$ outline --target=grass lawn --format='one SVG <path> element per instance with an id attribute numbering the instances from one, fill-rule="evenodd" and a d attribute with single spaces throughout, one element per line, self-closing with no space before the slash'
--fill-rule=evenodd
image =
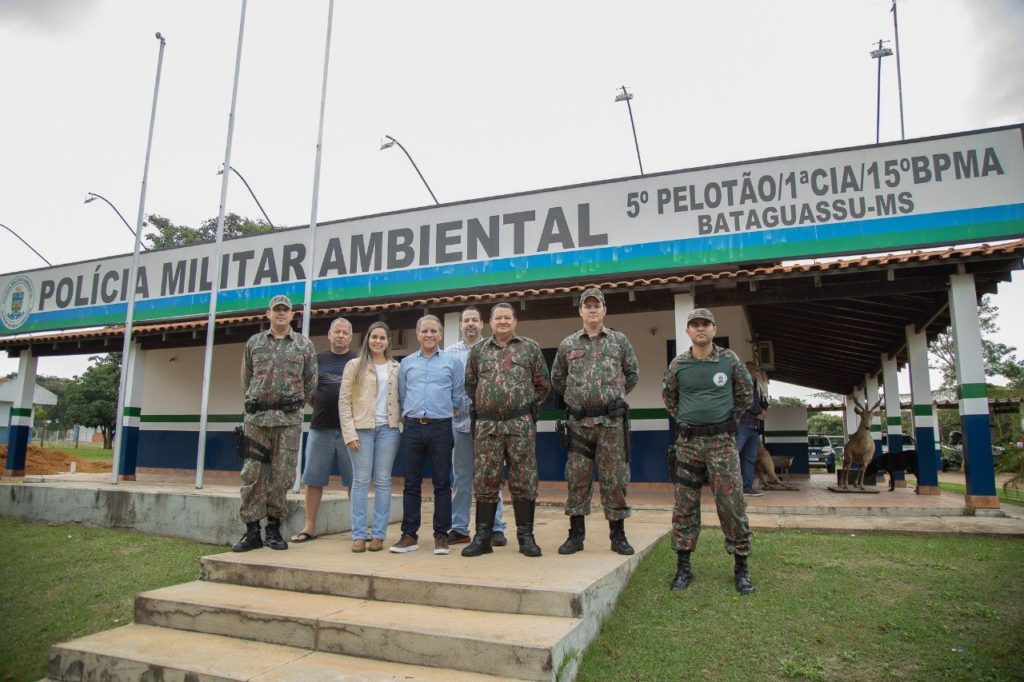
<path id="1" fill-rule="evenodd" d="M 1024 540 L 977 537 L 782 531 L 757 533 L 751 567 L 758 594 L 742 599 L 733 590 L 730 559 L 723 553 L 721 532 L 706 529 L 693 561 L 697 579 L 688 591 L 672 593 L 666 588 L 675 566 L 675 557 L 664 540 L 644 559 L 594 643 L 583 657 L 579 680 L 780 680 L 790 678 L 817 680 L 1020 680 L 1024 674 Z M 197 578 L 199 556 L 222 551 L 222 547 L 116 530 L 22 522 L 0 517 L 0 572 L 0 680 L 36 680 L 44 676 L 50 645 L 130 622 L 135 593 Z"/>
<path id="2" fill-rule="evenodd" d="M 131 623 L 134 595 L 138 592 L 197 579 L 199 572 L 198 557 L 222 551 L 223 547 L 126 531 L 92 528 L 74 524 L 55 526 L 0 517 L 0 575 L 4 576 L 0 584 L 0 680 L 36 680 L 45 677 L 50 645 L 91 633 Z"/>
<path id="3" fill-rule="evenodd" d="M 96 445 L 83 443 L 76 449 L 73 444 L 62 442 L 57 442 L 47 441 L 43 447 L 46 449 L 65 453 L 79 458 L 83 460 L 112 462 L 112 449 L 105 449 Z M 39 446 L 39 441 L 35 440 L 31 444 Z"/>
<path id="4" fill-rule="evenodd" d="M 741 599 L 733 589 L 731 558 L 725 555 L 721 532 L 704 530 L 699 550 L 692 555 L 696 580 L 686 592 L 669 592 L 667 585 L 675 570 L 675 554 L 664 539 L 643 562 L 619 599 L 618 606 L 584 656 L 577 680 L 785 680 L 1024 680 L 1024 540 L 979 537 L 788 531 L 757 532 L 750 566 L 757 593 Z"/>
<path id="5" fill-rule="evenodd" d="M 1024 505 L 1024 490 L 1014 489 L 1004 490 L 1001 483 L 997 481 L 996 486 L 996 493 L 1000 502 L 1018 505 Z M 965 495 L 966 493 L 966 485 L 960 483 L 939 481 L 939 488 L 944 491 Z M 912 476 L 907 476 L 907 486 L 912 487 L 917 485 L 916 479 Z"/>

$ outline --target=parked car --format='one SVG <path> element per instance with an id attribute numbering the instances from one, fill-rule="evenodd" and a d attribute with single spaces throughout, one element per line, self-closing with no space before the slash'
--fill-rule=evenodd
<path id="1" fill-rule="evenodd" d="M 906 452 L 906 451 L 911 450 L 916 451 L 916 442 L 913 436 L 906 434 L 902 434 L 902 451 Z M 881 435 L 882 447 L 882 452 L 884 453 L 888 452 L 887 437 L 887 433 L 883 432 Z"/>
<path id="2" fill-rule="evenodd" d="M 834 473 L 836 469 L 835 451 L 828 437 L 821 435 L 813 434 L 808 436 L 808 453 L 810 466 L 824 466 L 829 473 Z"/>
<path id="3" fill-rule="evenodd" d="M 956 447 L 941 445 L 941 471 L 946 472 L 952 470 L 961 471 L 963 464 L 963 459 L 962 450 Z"/>

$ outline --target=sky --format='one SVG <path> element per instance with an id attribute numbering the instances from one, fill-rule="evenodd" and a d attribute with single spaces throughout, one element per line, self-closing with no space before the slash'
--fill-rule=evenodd
<path id="1" fill-rule="evenodd" d="M 331 45 L 318 219 L 326 221 L 428 205 L 431 197 L 400 149 L 379 150 L 384 134 L 405 145 L 440 201 L 456 201 L 638 174 L 637 158 L 627 108 L 613 100 L 620 85 L 629 87 L 643 167 L 649 173 L 874 143 L 878 65 L 869 55 L 879 39 L 894 39 L 890 2 L 867 0 L 722 0 L 702 3 L 636 0 L 630 2 L 525 0 L 517 3 L 336 2 Z M 240 19 L 242 0 L 0 0 L 0 219 L 56 265 L 131 252 L 132 236 L 113 210 L 99 201 L 83 205 L 87 191 L 105 196 L 134 227 L 137 219 L 158 52 L 157 30 L 167 38 L 144 212 L 192 226 L 217 215 Z M 231 163 L 244 176 L 275 226 L 309 224 L 329 1 L 248 1 Z M 906 138 L 914 138 L 1024 122 L 1024 6 L 1020 0 L 904 0 L 898 3 L 900 54 Z M 994 300 L 1001 310 L 999 341 L 1023 348 L 1024 318 L 1008 313 L 1024 302 L 1024 275 L 1017 273 Z M 901 138 L 895 57 L 882 63 L 880 137 L 883 142 Z M 0 229 L 0 273 L 36 267 L 39 259 L 11 235 Z M 261 214 L 244 185 L 231 178 L 226 209 L 255 218 Z M 40 362 L 39 373 L 72 375 L 88 364 L 81 358 Z M 17 360 L 2 357 L 0 375 L 17 370 Z"/>

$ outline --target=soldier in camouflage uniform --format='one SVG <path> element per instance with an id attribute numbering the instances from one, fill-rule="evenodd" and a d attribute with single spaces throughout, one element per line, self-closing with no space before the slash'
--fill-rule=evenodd
<path id="1" fill-rule="evenodd" d="M 671 361 L 663 379 L 662 392 L 667 411 L 677 422 L 674 459 L 670 457 L 670 475 L 674 484 L 675 503 L 672 520 L 673 531 L 672 546 L 677 552 L 677 572 L 671 584 L 672 591 L 686 589 L 693 579 L 689 556 L 697 544 L 701 524 L 700 507 L 701 487 L 706 481 L 711 487 L 725 540 L 726 551 L 734 556 L 734 578 L 737 591 L 746 596 L 754 591 L 747 565 L 747 558 L 751 551 L 751 537 L 742 488 L 736 440 L 737 418 L 751 405 L 753 394 L 752 380 L 744 364 L 733 351 L 712 344 L 716 329 L 714 316 L 708 309 L 699 308 L 688 315 L 686 333 L 694 345 Z"/>
<path id="2" fill-rule="evenodd" d="M 590 511 L 594 466 L 596 462 L 600 484 L 602 506 L 610 527 L 611 550 L 628 556 L 634 553 L 624 534 L 624 519 L 632 513 L 626 502 L 626 491 L 630 476 L 628 456 L 628 407 L 624 398 L 638 382 L 638 362 L 633 348 L 626 335 L 602 325 L 607 312 L 603 294 L 599 288 L 589 288 L 582 293 L 579 310 L 584 326 L 567 337 L 559 344 L 552 371 L 552 386 L 563 396 L 567 406 L 569 436 L 571 440 L 566 467 L 568 494 L 565 512 L 570 518 L 569 537 L 558 550 L 560 554 L 571 554 L 584 549 L 585 517 Z"/>
<path id="3" fill-rule="evenodd" d="M 538 479 L 536 459 L 536 418 L 540 405 L 551 391 L 548 371 L 540 346 L 533 340 L 515 335 L 516 317 L 513 306 L 501 302 L 491 309 L 489 323 L 493 336 L 473 346 L 467 360 L 465 385 L 466 393 L 473 402 L 475 459 L 473 486 L 476 498 L 476 533 L 471 543 L 461 551 L 463 556 L 473 557 L 492 552 L 491 536 L 502 482 L 502 469 L 507 463 L 520 552 L 529 557 L 539 557 L 542 553 L 534 538 L 533 528 Z"/>
<path id="4" fill-rule="evenodd" d="M 302 433 L 303 407 L 315 392 L 317 380 L 317 361 L 315 349 L 309 339 L 290 328 L 294 313 L 288 296 L 278 295 L 270 299 L 266 313 L 271 329 L 254 335 L 247 341 L 242 364 L 242 384 L 245 403 L 244 432 L 249 453 L 270 457 L 266 463 L 255 457 L 247 457 L 241 471 L 241 517 L 246 526 L 246 533 L 233 547 L 233 551 L 242 552 L 262 547 L 260 522 L 266 516 L 266 544 L 273 549 L 288 549 L 288 544 L 280 534 L 280 521 L 284 514 L 286 493 L 294 484 L 298 449 Z"/>

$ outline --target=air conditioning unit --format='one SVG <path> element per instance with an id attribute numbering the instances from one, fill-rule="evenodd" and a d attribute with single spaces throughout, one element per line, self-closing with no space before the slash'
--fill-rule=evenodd
<path id="1" fill-rule="evenodd" d="M 774 350 L 772 341 L 769 340 L 765 341 L 758 341 L 755 346 L 757 357 L 757 363 L 762 371 L 770 372 L 774 370 Z"/>

